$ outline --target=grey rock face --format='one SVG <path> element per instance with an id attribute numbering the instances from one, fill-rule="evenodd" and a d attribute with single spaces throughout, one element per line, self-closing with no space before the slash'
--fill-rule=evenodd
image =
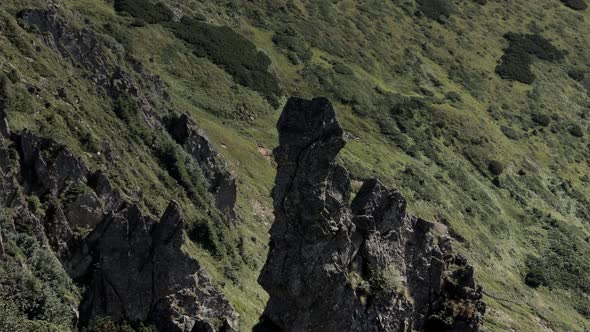
<path id="1" fill-rule="evenodd" d="M 14 135 L 19 145 L 19 152 L 21 157 L 22 177 L 22 182 L 26 192 L 40 196 L 47 194 L 55 196 L 62 192 L 66 191 L 72 184 L 85 181 L 85 177 L 88 172 L 86 166 L 82 163 L 69 151 L 52 140 L 37 136 L 25 130 L 22 134 Z"/>
<path id="2" fill-rule="evenodd" d="M 82 250 L 72 259 L 71 270 L 72 276 L 77 280 L 88 279 L 88 291 L 81 306 L 84 321 L 92 317 L 109 316 L 117 320 L 124 319 L 131 321 L 149 321 L 155 323 L 160 331 L 191 331 L 195 324 L 205 324 L 214 319 L 222 320 L 229 330 L 236 330 L 238 316 L 224 297 L 212 287 L 208 275 L 196 261 L 182 251 L 184 223 L 180 209 L 176 203 L 172 202 L 158 223 L 143 215 L 136 206 L 130 206 L 119 212 L 110 214 L 84 241 Z"/>
<path id="3" fill-rule="evenodd" d="M 185 225 L 180 208 L 175 202 L 171 203 L 159 221 L 143 215 L 139 208 L 124 201 L 101 170 L 91 175 L 84 163 L 63 146 L 52 140 L 25 131 L 21 133 L 12 133 L 10 140 L 0 137 L 0 170 L 3 176 L 0 180 L 0 208 L 13 208 L 15 214 L 12 232 L 27 229 L 43 244 L 50 245 L 73 280 L 85 289 L 80 307 L 80 327 L 97 317 L 110 316 L 116 320 L 142 321 L 154 323 L 160 331 L 200 331 L 209 328 L 213 331 L 236 331 L 238 323 L 238 315 L 221 293 L 212 286 L 209 276 L 200 264 L 183 250 Z M 37 196 L 47 207 L 41 220 L 35 215 L 23 199 L 24 195 Z M 0 257 L 3 253 L 3 245 L 0 239 Z M 84 190 L 73 190 L 75 186 Z"/>
<path id="4" fill-rule="evenodd" d="M 236 215 L 235 207 L 237 194 L 235 178 L 227 169 L 224 163 L 221 162 L 215 149 L 205 134 L 194 122 L 191 118 L 185 114 L 176 119 L 171 119 L 167 120 L 167 127 L 169 132 L 173 139 L 185 149 L 199 165 L 208 184 L 208 190 L 214 197 L 216 207 L 230 219 L 235 221 Z"/>
<path id="5" fill-rule="evenodd" d="M 431 232 L 434 224 L 407 214 L 405 201 L 400 193 L 387 188 L 377 180 L 367 180 L 350 204 L 351 188 L 348 172 L 335 162 L 335 157 L 344 145 L 343 131 L 328 100 L 320 98 L 309 101 L 292 97 L 287 103 L 277 125 L 280 145 L 274 151 L 278 169 L 273 195 L 276 220 L 271 229 L 270 252 L 258 281 L 271 296 L 256 331 L 406 331 L 417 330 L 440 331 L 477 331 L 485 311 L 481 288 L 474 282 L 473 269 L 460 257 L 451 253 L 448 241 L 436 241 Z"/>
<path id="6" fill-rule="evenodd" d="M 39 36 L 45 44 L 57 51 L 65 58 L 76 64 L 88 69 L 91 73 L 94 83 L 98 86 L 104 88 L 109 96 L 115 98 L 123 93 L 136 96 L 138 92 L 137 86 L 128 73 L 121 68 L 111 66 L 107 58 L 105 50 L 101 43 L 91 31 L 86 29 L 76 29 L 63 22 L 59 17 L 56 11 L 52 10 L 25 10 L 18 14 L 21 20 L 26 27 L 34 27 L 40 32 Z"/>

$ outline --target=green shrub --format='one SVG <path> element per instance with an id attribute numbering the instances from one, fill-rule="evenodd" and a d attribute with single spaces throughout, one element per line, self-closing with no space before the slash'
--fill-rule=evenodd
<path id="1" fill-rule="evenodd" d="M 535 113 L 534 115 L 533 113 L 532 119 L 534 122 L 544 127 L 547 127 L 550 123 L 551 119 L 548 115 L 540 113 Z"/>
<path id="2" fill-rule="evenodd" d="M 6 247 L 15 254 L 5 256 L 0 262 L 0 330 L 5 331 L 9 327 L 14 327 L 18 331 L 64 331 L 75 322 L 75 315 L 72 309 L 77 305 L 78 291 L 58 260 L 49 248 L 42 247 L 33 236 L 22 233 L 17 234 L 11 233 Z"/>
<path id="3" fill-rule="evenodd" d="M 38 196 L 30 195 L 32 196 L 26 196 L 26 200 L 28 209 L 37 215 L 41 213 L 43 210 L 42 208 L 43 206 Z"/>
<path id="4" fill-rule="evenodd" d="M 346 65 L 340 62 L 337 62 L 337 63 L 333 65 L 333 68 L 336 73 L 343 75 L 354 75 L 354 73 L 352 69 Z"/>
<path id="5" fill-rule="evenodd" d="M 572 9 L 580 11 L 584 10 L 588 8 L 588 6 L 584 0 L 561 0 L 562 3 L 568 7 Z"/>
<path id="6" fill-rule="evenodd" d="M 526 84 L 532 84 L 535 79 L 530 67 L 532 63 L 531 56 L 521 49 L 520 48 L 508 47 L 504 52 L 496 69 L 496 73 L 502 78 L 508 80 L 514 80 Z"/>
<path id="7" fill-rule="evenodd" d="M 422 13 L 429 18 L 435 20 L 439 20 L 444 19 L 450 17 L 453 11 L 453 6 L 451 1 L 447 0 L 417 0 L 418 5 L 419 3 L 419 8 Z"/>
<path id="8" fill-rule="evenodd" d="M 139 106 L 137 101 L 130 97 L 124 96 L 119 96 L 114 102 L 113 111 L 118 118 L 124 122 L 134 138 L 139 138 L 138 142 L 144 142 L 146 145 L 151 146 L 155 139 L 155 133 L 146 123 L 140 112 Z"/>
<path id="9" fill-rule="evenodd" d="M 517 130 L 513 129 L 515 128 L 505 126 L 501 126 L 501 128 L 500 128 L 503 134 L 507 137 L 513 140 L 519 140 L 521 137 Z"/>
<path id="10" fill-rule="evenodd" d="M 544 285 L 546 286 L 549 283 L 545 277 L 545 272 L 543 269 L 543 265 L 540 259 L 532 257 L 529 257 L 526 263 L 527 267 L 529 270 L 525 276 L 525 283 L 529 286 L 535 288 Z"/>
<path id="11" fill-rule="evenodd" d="M 584 71 L 580 70 L 573 69 L 568 71 L 568 76 L 574 80 L 578 82 L 583 82 L 585 78 L 585 74 Z"/>
<path id="12" fill-rule="evenodd" d="M 542 252 L 539 258 L 529 257 L 525 260 L 527 271 L 525 278 L 525 283 L 532 287 L 537 287 L 541 285 L 554 288 L 558 288 L 575 291 L 576 295 L 590 292 L 590 248 L 586 245 L 580 244 L 576 239 L 579 230 L 565 224 L 560 223 L 551 218 L 544 218 L 544 221 L 549 223 L 549 247 Z"/>
<path id="13" fill-rule="evenodd" d="M 81 329 L 82 332 L 157 332 L 156 328 L 152 326 L 147 326 L 142 323 L 136 323 L 132 324 L 124 322 L 118 323 L 113 321 L 108 317 L 101 317 L 92 321 L 89 326 Z"/>
<path id="14" fill-rule="evenodd" d="M 509 45 L 505 50 L 496 69 L 496 73 L 504 79 L 518 81 L 525 84 L 530 84 L 534 82 L 535 78 L 530 68 L 533 61 L 533 55 L 540 59 L 554 62 L 563 59 L 563 52 L 559 50 L 543 37 L 537 34 L 518 34 L 509 32 L 503 37 L 509 41 Z"/>
<path id="15" fill-rule="evenodd" d="M 115 10 L 119 12 L 125 12 L 134 17 L 150 24 L 154 24 L 162 22 L 167 22 L 173 19 L 173 14 L 170 9 L 160 2 L 154 3 L 148 0 L 115 0 L 114 5 Z M 140 22 L 137 19 L 136 22 Z"/>
<path id="16" fill-rule="evenodd" d="M 370 290 L 371 291 L 369 282 L 361 277 L 358 273 L 354 272 L 350 272 L 347 277 L 348 277 L 348 282 L 353 290 L 359 295 L 365 295 L 370 294 Z"/>
<path id="17" fill-rule="evenodd" d="M 236 32 L 228 26 L 216 26 L 188 18 L 183 18 L 181 22 L 172 25 L 173 30 L 177 37 L 192 45 L 197 56 L 206 57 L 232 75 L 238 83 L 258 92 L 272 102 L 277 103 L 282 92 L 277 79 L 269 70 L 271 62 L 268 56 L 257 50 L 256 46 L 249 40 Z"/>
<path id="18" fill-rule="evenodd" d="M 281 49 L 285 51 L 290 52 L 288 54 L 293 63 L 296 64 L 309 61 L 312 57 L 313 54 L 310 48 L 306 43 L 303 38 L 301 38 L 295 30 L 288 28 L 274 34 L 272 40 L 274 44 Z"/>
<path id="19" fill-rule="evenodd" d="M 1 104 L 3 109 L 9 110 L 12 112 L 33 113 L 35 110 L 35 105 L 33 102 L 34 99 L 24 86 L 17 81 L 13 81 L 10 79 L 3 76 L 0 79 L 0 94 L 2 98 Z"/>
<path id="20" fill-rule="evenodd" d="M 569 131 L 569 132 L 572 136 L 580 138 L 584 136 L 584 133 L 582 129 L 579 125 L 575 124 L 574 124 L 570 126 Z"/>
<path id="21" fill-rule="evenodd" d="M 510 42 L 510 46 L 516 48 L 521 49 L 527 53 L 535 56 L 543 60 L 555 62 L 564 58 L 564 53 L 550 43 L 547 39 L 540 35 L 536 34 L 520 34 L 509 32 L 504 37 Z"/>
<path id="22" fill-rule="evenodd" d="M 493 175 L 498 176 L 502 174 L 504 170 L 502 163 L 496 160 L 491 160 L 488 164 L 488 169 Z"/>
<path id="23" fill-rule="evenodd" d="M 374 269 L 370 271 L 369 282 L 370 287 L 372 293 L 381 292 L 388 294 L 403 294 L 405 289 L 404 283 L 400 273 L 396 266 L 392 265 L 389 265 L 382 269 Z"/>

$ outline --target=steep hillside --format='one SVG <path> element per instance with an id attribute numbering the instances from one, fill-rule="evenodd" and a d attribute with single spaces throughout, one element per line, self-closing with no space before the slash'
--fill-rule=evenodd
<path id="1" fill-rule="evenodd" d="M 97 257 L 110 257 L 93 227 L 112 219 L 147 230 L 141 238 L 153 244 L 140 249 L 120 238 L 119 254 L 132 247 L 134 252 L 125 268 L 163 252 L 184 264 L 183 276 L 206 270 L 204 289 L 221 304 L 220 309 L 192 313 L 213 327 L 236 324 L 245 332 L 257 323 L 269 297 L 257 281 L 268 252 L 268 231 L 273 221 L 271 193 L 276 167 L 271 151 L 279 143 L 275 125 L 287 96 L 328 97 L 333 103 L 348 140 L 337 161 L 350 171 L 353 193 L 359 190 L 364 180 L 375 178 L 405 194 L 411 214 L 437 223 L 436 231 L 451 235 L 454 248 L 472 263 L 487 305 L 485 331 L 583 331 L 590 328 L 590 52 L 590 16 L 585 0 L 415 0 L 366 1 L 344 0 L 199 1 L 195 0 L 7 0 L 0 3 L 0 169 L 5 180 L 0 181 L 0 327 L 13 330 L 68 330 L 87 323 L 94 330 L 114 329 L 110 320 L 85 321 L 85 313 L 96 313 L 100 306 L 82 306 L 91 294 L 108 295 L 79 286 L 95 285 L 84 276 L 111 276 L 122 272 L 102 270 Z M 183 226 L 180 242 L 168 242 L 159 250 L 156 220 L 167 220 L 171 206 L 179 212 L 171 224 Z M 78 253 L 93 260 L 78 277 L 67 263 Z M 133 321 L 157 313 L 153 304 L 119 318 Z M 68 229 L 54 228 L 83 213 L 85 223 Z M 111 194 L 105 196 L 96 181 L 99 174 L 107 178 Z M 177 288 L 166 288 L 149 296 L 168 298 Z M 180 286 L 198 297 L 197 287 L 184 283 Z M 133 306 L 133 300 L 120 295 L 118 301 Z M 59 167 L 67 159 L 76 171 Z M 112 289 L 127 288 L 114 282 Z"/>

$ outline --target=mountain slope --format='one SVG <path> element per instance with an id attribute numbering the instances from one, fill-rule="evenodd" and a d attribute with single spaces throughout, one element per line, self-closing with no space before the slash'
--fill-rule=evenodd
<path id="1" fill-rule="evenodd" d="M 213 282 L 240 314 L 241 329 L 247 330 L 257 322 L 268 296 L 255 282 L 266 256 L 268 238 L 266 234 L 272 221 L 270 194 L 275 171 L 269 152 L 277 143 L 276 123 L 284 96 L 330 96 L 349 140 L 338 159 L 358 182 L 374 177 L 405 194 L 412 214 L 444 224 L 455 241 L 454 247 L 473 263 L 488 308 L 484 329 L 535 331 L 544 329 L 582 331 L 590 326 L 589 315 L 590 270 L 588 160 L 590 67 L 588 10 L 578 1 L 482 1 L 454 0 L 388 1 L 190 1 L 118 1 L 86 0 L 60 1 L 10 0 L 0 5 L 0 65 L 4 110 L 11 132 L 27 129 L 63 144 L 93 171 L 104 170 L 123 197 L 154 218 L 161 216 L 171 200 L 177 200 L 190 226 L 186 249 L 207 269 Z M 189 154 L 166 132 L 165 119 L 178 117 L 187 113 L 207 135 L 237 180 L 237 220 L 233 225 L 215 207 L 215 203 Z M 51 7 L 90 47 L 74 49 L 50 42 L 49 32 L 29 24 L 22 16 L 22 9 Z M 60 297 L 78 301 L 80 295 L 65 277 Z M 24 197 L 40 218 L 48 207 L 46 200 Z M 119 71 L 126 80 L 100 80 L 104 69 L 110 78 Z M 15 250 L 16 262 L 34 259 Z M 3 209 L 3 220 L 12 221 L 11 210 Z M 8 239 L 3 225 L 5 248 L 14 245 Z M 14 279 L 7 264 L 2 273 Z M 50 319 L 30 314 L 33 320 Z M 25 308 L 8 308 L 17 314 Z"/>

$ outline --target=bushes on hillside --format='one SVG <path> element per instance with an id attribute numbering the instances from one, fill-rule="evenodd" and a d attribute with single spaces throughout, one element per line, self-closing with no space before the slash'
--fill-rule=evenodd
<path id="1" fill-rule="evenodd" d="M 451 16 L 453 9 L 451 1 L 447 0 L 417 0 L 418 5 L 421 12 L 426 16 L 431 19 L 440 21 L 445 19 Z"/>
<path id="2" fill-rule="evenodd" d="M 568 76 L 574 80 L 578 82 L 583 82 L 585 78 L 585 74 L 584 71 L 580 70 L 573 69 L 568 71 Z"/>
<path id="3" fill-rule="evenodd" d="M 286 51 L 289 58 L 294 64 L 299 64 L 306 61 L 310 60 L 313 54 L 311 50 L 304 40 L 292 29 L 288 28 L 280 32 L 275 33 L 272 39 L 273 43 L 283 50 Z"/>
<path id="4" fill-rule="evenodd" d="M 194 51 L 197 56 L 208 58 L 235 78 L 237 82 L 258 92 L 271 101 L 276 103 L 281 91 L 277 78 L 268 70 L 271 62 L 268 56 L 257 50 L 253 43 L 227 26 L 216 26 L 185 17 L 181 22 L 172 25 L 174 33 L 180 38 L 194 47 Z"/>
<path id="5" fill-rule="evenodd" d="M 173 19 L 173 12 L 160 2 L 154 3 L 148 0 L 115 0 L 114 5 L 115 10 L 119 12 L 125 12 L 134 17 L 150 24 L 154 24 L 162 22 L 167 22 Z"/>
<path id="6" fill-rule="evenodd" d="M 277 78 L 269 70 L 271 59 L 263 53 L 257 50 L 255 45 L 249 40 L 236 32 L 228 26 L 216 26 L 191 18 L 185 17 L 178 23 L 168 23 L 164 26 L 170 27 L 177 37 L 192 45 L 194 53 L 198 56 L 207 58 L 233 76 L 238 83 L 260 93 L 271 102 L 274 106 L 278 106 L 278 99 L 282 93 Z M 132 24 L 136 26 L 141 26 L 143 21 L 150 23 L 170 22 L 174 14 L 161 2 L 153 3 L 147 0 L 116 0 L 114 6 L 117 11 L 127 13 L 139 20 Z M 305 57 L 310 57 L 300 42 L 295 39 L 281 40 L 297 51 L 298 56 Z"/>
<path id="7" fill-rule="evenodd" d="M 584 133 L 582 129 L 579 125 L 575 124 L 574 124 L 570 126 L 569 131 L 569 132 L 572 136 L 580 138 L 584 136 Z"/>
<path id="8" fill-rule="evenodd" d="M 546 127 L 550 124 L 551 119 L 548 115 L 540 113 L 534 113 L 532 117 L 533 122 L 541 126 Z"/>
<path id="9" fill-rule="evenodd" d="M 588 6 L 584 0 L 561 0 L 562 3 L 568 7 L 572 9 L 580 11 L 584 10 L 588 8 Z"/>
<path id="10" fill-rule="evenodd" d="M 488 169 L 493 175 L 498 176 L 502 174 L 504 170 L 502 163 L 496 160 L 491 160 L 488 164 Z"/>
<path id="11" fill-rule="evenodd" d="M 542 60 L 556 62 L 564 58 L 563 52 L 558 49 L 542 36 L 535 34 L 523 34 L 507 33 L 504 37 L 509 41 L 509 45 L 505 50 L 496 69 L 496 73 L 504 79 L 518 81 L 525 84 L 532 84 L 535 78 L 531 70 L 531 66 L 533 62 L 533 55 Z"/>
<path id="12" fill-rule="evenodd" d="M 500 64 L 496 68 L 496 72 L 502 79 L 513 80 L 526 84 L 532 84 L 535 79 L 534 75 L 531 70 L 530 66 L 532 62 L 531 57 L 524 51 L 522 49 L 509 47 L 505 51 L 500 60 Z"/>
<path id="13" fill-rule="evenodd" d="M 522 49 L 529 54 L 534 55 L 540 59 L 550 61 L 557 61 L 563 59 L 564 55 L 563 52 L 558 49 L 542 36 L 537 34 L 520 34 L 509 32 L 504 36 L 510 43 L 511 47 Z"/>
<path id="14" fill-rule="evenodd" d="M 529 257 L 525 260 L 526 270 L 526 274 L 524 280 L 527 285 L 534 288 L 541 286 L 571 290 L 577 300 L 581 303 L 587 303 L 582 294 L 590 292 L 590 246 L 577 239 L 580 233 L 580 230 L 565 223 L 561 223 L 550 216 L 541 216 L 539 221 L 547 224 L 543 227 L 549 231 L 549 247 L 540 252 L 538 257 Z M 588 312 L 584 310 L 577 310 L 584 314 Z"/>
<path id="15" fill-rule="evenodd" d="M 113 321 L 107 317 L 102 317 L 95 320 L 87 327 L 81 329 L 82 332 L 155 332 L 158 330 L 152 326 L 146 326 L 142 323 L 133 324 L 131 325 L 127 323 L 117 323 Z"/>
<path id="16" fill-rule="evenodd" d="M 0 261 L 0 331 L 59 331 L 68 330 L 76 318 L 72 308 L 76 306 L 77 289 L 51 250 L 38 242 L 36 238 L 30 234 L 22 233 L 18 231 L 3 234 L 8 240 L 5 244 L 6 254 Z M 18 228 L 28 231 L 27 226 Z M 22 219 L 16 224 L 23 224 Z M 6 220 L 0 220 L 3 224 Z"/>

